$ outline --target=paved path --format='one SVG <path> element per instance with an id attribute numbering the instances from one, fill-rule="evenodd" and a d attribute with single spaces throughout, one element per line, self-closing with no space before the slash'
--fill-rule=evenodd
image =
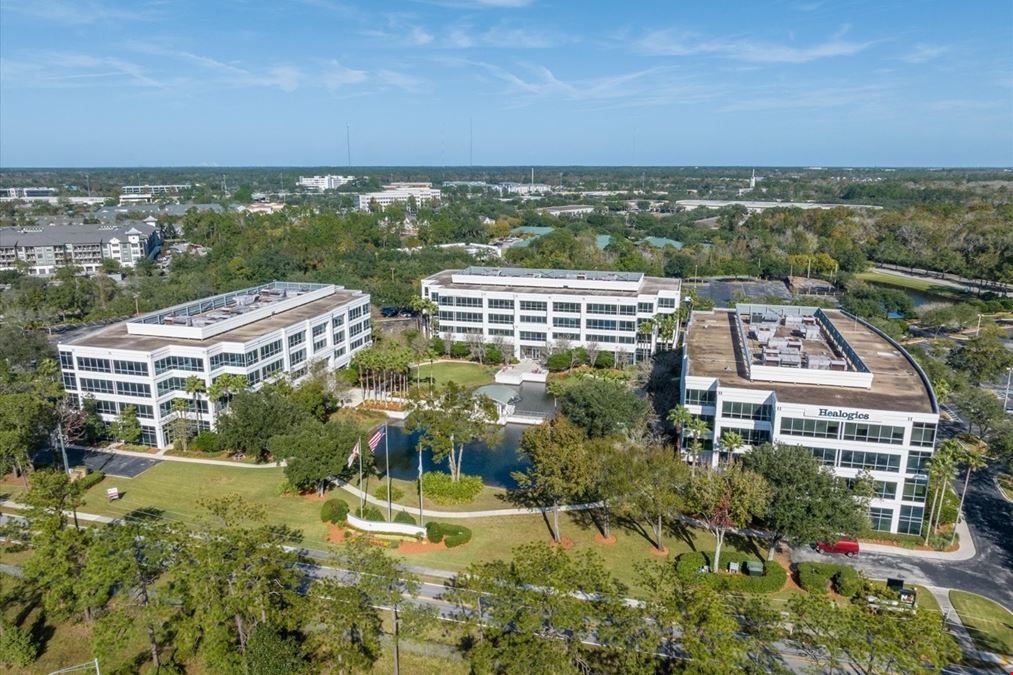
<path id="1" fill-rule="evenodd" d="M 224 460 L 184 457 L 165 454 L 155 454 L 111 448 L 67 446 L 71 448 L 127 457 L 141 458 L 153 461 L 167 461 L 224 466 L 236 468 L 259 469 L 267 469 L 286 466 L 284 462 L 257 464 L 231 460 Z"/>

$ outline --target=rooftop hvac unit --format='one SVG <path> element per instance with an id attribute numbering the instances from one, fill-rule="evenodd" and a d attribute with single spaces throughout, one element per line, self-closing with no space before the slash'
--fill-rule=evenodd
<path id="1" fill-rule="evenodd" d="M 792 328 L 798 328 L 802 326 L 803 322 L 803 317 L 797 316 L 785 316 L 784 319 L 784 326 Z"/>
<path id="2" fill-rule="evenodd" d="M 804 330 L 804 336 L 805 340 L 810 341 L 817 341 L 822 339 L 822 332 L 818 326 L 807 326 Z"/>
<path id="3" fill-rule="evenodd" d="M 782 351 L 780 354 L 781 364 L 782 366 L 791 367 L 801 367 L 801 354 L 793 351 Z"/>
<path id="4" fill-rule="evenodd" d="M 819 370 L 829 370 L 831 365 L 831 358 L 824 355 L 817 355 L 809 354 L 806 358 L 806 364 L 808 368 Z"/>

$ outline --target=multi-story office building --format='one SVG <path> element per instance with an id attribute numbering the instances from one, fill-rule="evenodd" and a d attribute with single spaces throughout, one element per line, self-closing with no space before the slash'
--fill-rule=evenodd
<path id="1" fill-rule="evenodd" d="M 747 444 L 736 453 L 769 441 L 808 447 L 819 460 L 843 478 L 851 478 L 868 471 L 875 483 L 875 496 L 870 505 L 871 526 L 876 530 L 918 534 L 922 526 L 927 488 L 927 464 L 934 450 L 939 414 L 938 405 L 926 375 L 907 352 L 878 329 L 841 311 L 809 307 L 739 304 L 735 309 L 693 313 L 686 334 L 680 398 L 692 413 L 706 420 L 711 431 L 704 440 L 701 460 L 715 462 L 726 453 L 720 441 L 725 432 L 736 431 Z"/>
<path id="2" fill-rule="evenodd" d="M 56 188 L 46 187 L 13 187 L 9 188 L 0 188 L 0 197 L 11 199 L 35 198 L 46 197 L 52 197 L 56 195 Z"/>
<path id="3" fill-rule="evenodd" d="M 364 193 L 357 196 L 357 206 L 359 210 L 368 211 L 372 202 L 381 207 L 397 203 L 409 204 L 412 197 L 418 206 L 431 202 L 438 202 L 441 198 L 441 190 L 432 188 L 431 183 L 418 182 L 420 183 L 399 182 L 383 186 L 384 190 L 380 192 Z"/>
<path id="4" fill-rule="evenodd" d="M 78 402 L 92 395 L 102 418 L 112 422 L 127 404 L 136 406 L 144 443 L 162 448 L 172 443 L 172 421 L 184 413 L 197 428 L 213 428 L 221 409 L 218 401 L 211 401 L 202 393 L 196 400 L 184 390 L 186 378 L 196 376 L 208 386 L 223 373 L 240 374 L 254 389 L 266 381 L 286 375 L 294 379 L 302 377 L 313 362 L 326 362 L 331 368 L 346 366 L 354 353 L 371 343 L 369 295 L 330 284 L 276 282 L 213 296 L 130 319 L 58 345 L 64 388 Z M 185 400 L 188 412 L 173 412 L 173 399 Z"/>
<path id="5" fill-rule="evenodd" d="M 57 268 L 69 265 L 79 266 L 86 274 L 93 274 L 99 269 L 104 258 L 115 260 L 125 267 L 133 267 L 139 259 L 156 255 L 160 242 L 157 229 L 152 222 L 128 222 L 117 224 L 44 224 L 18 228 L 12 227 L 0 228 L 0 269 L 15 269 L 20 265 L 26 265 L 29 274 L 40 276 L 51 276 Z"/>
<path id="6" fill-rule="evenodd" d="M 650 334 L 641 334 L 638 329 L 641 322 L 661 314 L 674 314 L 680 305 L 680 280 L 652 277 L 635 272 L 611 272 L 485 267 L 472 266 L 462 270 L 446 270 L 421 280 L 422 295 L 438 304 L 438 333 L 452 340 L 465 341 L 478 338 L 486 342 L 500 341 L 512 347 L 515 357 L 542 358 L 560 345 L 589 346 L 615 353 L 621 359 L 640 358 L 653 352 L 658 343 L 657 329 Z M 674 333 L 670 339 L 674 345 L 678 336 Z"/>
<path id="7" fill-rule="evenodd" d="M 190 188 L 191 184 L 175 184 L 153 185 L 144 184 L 146 185 L 126 185 L 121 188 L 121 194 L 126 195 L 143 195 L 154 196 L 168 194 L 177 194 L 182 191 Z"/>
<path id="8" fill-rule="evenodd" d="M 298 186 L 319 191 L 338 188 L 354 180 L 355 176 L 329 175 L 321 176 L 299 176 L 297 183 Z"/>

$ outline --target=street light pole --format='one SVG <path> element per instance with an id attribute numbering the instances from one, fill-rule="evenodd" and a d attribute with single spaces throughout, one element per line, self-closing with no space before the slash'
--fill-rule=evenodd
<path id="1" fill-rule="evenodd" d="M 1009 398 L 1011 386 L 1011 380 L 1013 380 L 1013 366 L 1011 366 L 1008 372 L 1007 384 L 1005 389 L 1004 402 L 1004 413 L 1009 409 Z"/>

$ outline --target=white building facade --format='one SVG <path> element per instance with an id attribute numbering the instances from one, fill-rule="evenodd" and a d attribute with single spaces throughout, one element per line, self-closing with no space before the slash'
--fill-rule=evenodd
<path id="1" fill-rule="evenodd" d="M 739 305 L 736 309 L 694 313 L 687 332 L 679 398 L 690 412 L 706 421 L 711 431 L 702 439 L 701 461 L 716 462 L 728 453 L 720 441 L 725 432 L 736 431 L 746 443 L 734 452 L 747 452 L 753 446 L 768 442 L 805 446 L 837 475 L 850 480 L 867 471 L 876 486 L 869 513 L 873 530 L 920 535 L 925 511 L 928 464 L 935 446 L 940 411 L 930 384 L 918 365 L 899 345 L 870 325 L 839 311 L 795 306 Z"/>
<path id="2" fill-rule="evenodd" d="M 659 338 L 656 328 L 651 334 L 641 334 L 638 329 L 641 323 L 656 316 L 677 313 L 680 303 L 680 280 L 647 276 L 641 273 L 484 267 L 473 266 L 462 270 L 447 270 L 422 279 L 421 293 L 439 306 L 437 334 L 452 341 L 503 342 L 519 358 L 542 358 L 565 345 L 589 347 L 616 354 L 619 360 L 635 360 L 651 353 L 658 347 Z M 670 340 L 674 345 L 678 336 L 674 332 Z"/>
<path id="3" fill-rule="evenodd" d="M 397 203 L 409 204 L 413 198 L 417 206 L 440 201 L 441 197 L 441 191 L 432 187 L 431 183 L 409 183 L 403 182 L 384 185 L 384 190 L 379 192 L 364 193 L 357 196 L 357 209 L 364 211 L 368 211 L 373 203 L 381 207 L 385 207 Z"/>
<path id="4" fill-rule="evenodd" d="M 321 176 L 300 176 L 296 185 L 309 189 L 320 191 L 332 189 L 336 189 L 354 180 L 355 176 L 329 175 Z"/>
<path id="5" fill-rule="evenodd" d="M 58 268 L 71 265 L 79 267 L 87 275 L 95 274 L 101 267 L 102 259 L 111 259 L 130 269 L 141 259 L 154 256 L 160 245 L 158 230 L 153 221 L 116 224 L 43 224 L 18 228 L 0 228 L 0 270 L 16 269 L 21 266 L 26 267 L 29 274 L 36 276 L 51 276 Z"/>
<path id="6" fill-rule="evenodd" d="M 210 400 L 205 392 L 194 397 L 185 391 L 185 380 L 192 375 L 201 379 L 207 389 L 219 375 L 230 373 L 244 376 L 252 389 L 284 375 L 298 381 L 314 363 L 326 363 L 331 369 L 346 366 L 354 353 L 371 344 L 369 295 L 329 284 L 273 282 L 180 305 L 115 324 L 58 345 L 64 388 L 78 404 L 93 396 L 100 417 L 110 423 L 128 405 L 135 406 L 142 431 L 142 443 L 162 448 L 172 445 L 173 421 L 181 414 L 191 420 L 192 429 L 214 429 L 223 402 Z M 173 400 L 182 399 L 188 408 L 183 414 L 173 410 Z"/>

